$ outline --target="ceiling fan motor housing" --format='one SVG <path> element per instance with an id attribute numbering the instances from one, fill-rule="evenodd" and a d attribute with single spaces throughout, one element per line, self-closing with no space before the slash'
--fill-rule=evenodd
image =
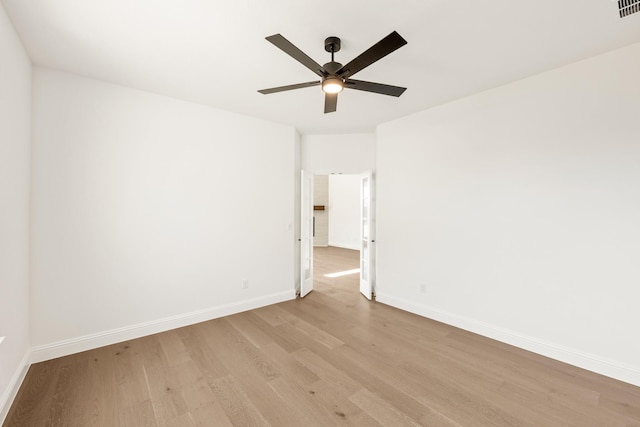
<path id="1" fill-rule="evenodd" d="M 325 39 L 325 51 L 332 53 L 334 53 L 340 51 L 341 46 L 341 42 L 340 38 L 333 36 L 332 36 Z"/>
<path id="2" fill-rule="evenodd" d="M 326 62 L 323 66 L 323 67 L 328 74 L 331 75 L 336 75 L 337 71 L 341 69 L 342 68 L 342 64 L 338 62 L 332 61 L 327 63 Z"/>

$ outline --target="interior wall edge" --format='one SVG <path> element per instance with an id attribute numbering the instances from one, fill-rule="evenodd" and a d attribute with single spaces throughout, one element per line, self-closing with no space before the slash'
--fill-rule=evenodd
<path id="1" fill-rule="evenodd" d="M 490 324 L 415 302 L 378 292 L 376 296 L 376 301 L 420 316 L 434 320 L 486 337 L 562 362 L 596 373 L 640 387 L 640 367 L 631 366 L 556 344 L 525 335 Z"/>
<path id="2" fill-rule="evenodd" d="M 85 351 L 179 328 L 246 311 L 294 299 L 296 298 L 295 290 L 292 289 L 288 291 L 276 293 L 255 298 L 209 308 L 151 321 L 69 339 L 33 347 L 31 350 L 30 363 L 36 363 Z"/>
<path id="3" fill-rule="evenodd" d="M 25 378 L 31 363 L 30 364 L 31 356 L 31 351 L 28 350 L 22 360 L 11 379 L 11 380 L 3 394 L 0 398 L 0 424 L 1 426 L 4 422 L 11 406 L 16 397 L 20 387 Z"/>

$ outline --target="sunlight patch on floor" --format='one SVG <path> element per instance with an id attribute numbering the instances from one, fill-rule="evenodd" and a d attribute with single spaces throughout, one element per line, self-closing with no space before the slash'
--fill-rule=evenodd
<path id="1" fill-rule="evenodd" d="M 333 278 L 354 274 L 359 273 L 360 273 L 360 269 L 358 268 L 356 269 L 355 269 L 344 271 L 333 273 L 323 275 L 326 277 Z"/>

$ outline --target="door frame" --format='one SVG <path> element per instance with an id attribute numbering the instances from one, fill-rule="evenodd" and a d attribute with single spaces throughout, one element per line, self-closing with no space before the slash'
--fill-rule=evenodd
<path id="1" fill-rule="evenodd" d="M 330 175 L 333 173 L 313 170 L 299 169 L 299 173 L 300 179 L 297 179 L 296 192 L 296 203 L 295 201 L 296 210 L 295 214 L 296 218 L 296 224 L 298 237 L 295 243 L 297 243 L 295 253 L 296 277 L 295 290 L 296 294 L 302 296 L 302 279 L 304 274 L 303 267 L 302 251 L 303 247 L 302 243 L 303 193 L 302 184 L 305 174 L 310 174 L 312 182 L 315 175 Z M 371 174 L 371 196 L 372 200 L 371 219 L 371 235 L 373 255 L 370 265 L 371 279 L 371 287 L 372 297 L 375 297 L 376 287 L 376 282 L 375 278 L 377 269 L 376 264 L 375 250 L 376 220 L 375 197 L 375 168 L 357 173 L 344 173 L 344 175 L 350 175 L 361 176 L 368 173 Z M 310 213 L 310 218 L 313 218 L 313 195 L 311 199 L 310 207 L 307 208 Z M 297 211 L 297 207 L 300 207 L 300 212 Z M 360 226 L 362 231 L 362 220 Z"/>
<path id="2" fill-rule="evenodd" d="M 375 233 L 376 229 L 375 224 L 375 178 L 372 170 L 360 174 L 360 252 L 359 256 L 360 262 L 360 274 L 359 289 L 361 294 L 370 301 L 375 295 Z"/>
<path id="3" fill-rule="evenodd" d="M 298 292 L 299 296 L 303 298 L 313 290 L 313 249 L 314 237 L 313 228 L 314 214 L 313 210 L 314 200 L 314 178 L 315 174 L 309 171 L 301 170 L 301 176 L 300 183 L 301 187 L 300 204 L 301 208 L 300 215 L 300 236 L 299 240 L 300 244 L 299 256 L 300 268 L 300 284 Z"/>

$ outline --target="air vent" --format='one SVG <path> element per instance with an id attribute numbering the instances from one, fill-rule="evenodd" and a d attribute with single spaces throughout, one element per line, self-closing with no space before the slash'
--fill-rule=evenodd
<path id="1" fill-rule="evenodd" d="M 640 11 L 640 0 L 618 0 L 620 18 L 623 18 Z"/>

